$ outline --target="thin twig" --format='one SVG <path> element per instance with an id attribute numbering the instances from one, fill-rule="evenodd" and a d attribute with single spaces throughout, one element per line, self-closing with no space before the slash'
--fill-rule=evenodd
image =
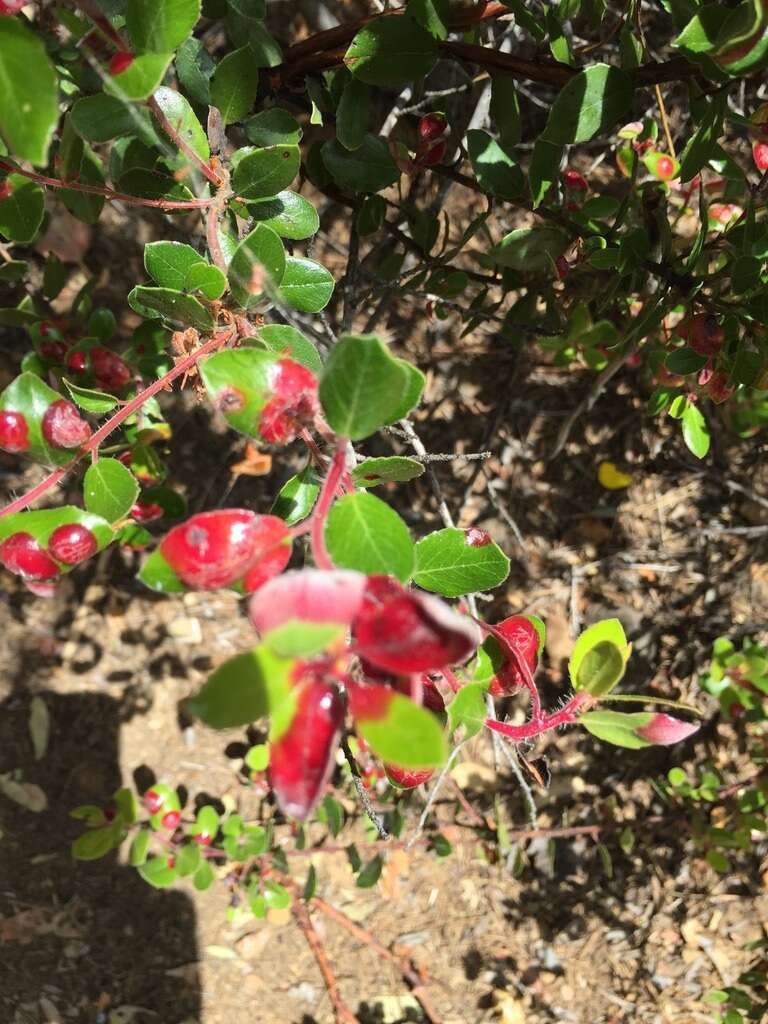
<path id="1" fill-rule="evenodd" d="M 147 105 L 165 133 L 190 162 L 195 167 L 217 188 L 222 185 L 223 180 L 221 176 L 213 170 L 183 138 L 167 117 L 153 95 L 148 101 Z"/>
<path id="2" fill-rule="evenodd" d="M 343 752 L 350 768 L 353 783 L 362 806 L 367 816 L 374 826 L 380 838 L 385 841 L 390 838 L 390 834 L 386 829 L 382 819 L 377 813 L 363 784 L 357 763 L 349 746 L 348 740 L 344 738 L 341 744 Z"/>
<path id="3" fill-rule="evenodd" d="M 358 1017 L 351 1011 L 342 998 L 340 994 L 336 977 L 319 936 L 311 920 L 309 912 L 305 903 L 295 892 L 291 907 L 292 913 L 314 956 L 319 968 L 333 1008 L 336 1024 L 360 1024 Z"/>

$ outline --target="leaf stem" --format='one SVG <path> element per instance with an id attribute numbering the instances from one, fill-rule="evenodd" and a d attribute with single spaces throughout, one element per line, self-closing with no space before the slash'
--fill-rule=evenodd
<path id="1" fill-rule="evenodd" d="M 552 714 L 543 716 L 537 720 L 533 719 L 520 726 L 515 726 L 489 718 L 485 720 L 485 726 L 517 742 L 534 738 L 559 726 L 572 724 L 576 721 L 583 706 L 590 705 L 594 702 L 594 698 L 586 693 L 578 693 L 573 695 L 565 706 Z"/>
<path id="2" fill-rule="evenodd" d="M 323 483 L 319 497 L 311 518 L 311 544 L 314 560 L 317 567 L 324 570 L 332 570 L 334 565 L 327 551 L 324 534 L 327 517 L 335 497 L 338 486 L 345 470 L 347 440 L 342 438 L 337 440 L 337 445 L 333 460 Z"/>

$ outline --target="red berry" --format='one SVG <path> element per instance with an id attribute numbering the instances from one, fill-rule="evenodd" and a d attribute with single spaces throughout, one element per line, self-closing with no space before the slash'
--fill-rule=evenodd
<path id="1" fill-rule="evenodd" d="M 203 846 L 208 846 L 212 843 L 213 839 L 212 835 L 206 832 L 202 832 L 197 834 L 193 837 L 195 842 Z"/>
<path id="2" fill-rule="evenodd" d="M 566 170 L 563 174 L 563 181 L 567 189 L 580 192 L 587 192 L 589 188 L 588 183 L 584 176 L 577 171 L 573 170 Z"/>
<path id="3" fill-rule="evenodd" d="M 444 140 L 440 140 L 421 153 L 417 154 L 418 162 L 423 166 L 435 166 L 442 162 L 445 156 L 447 149 L 447 142 Z"/>
<path id="4" fill-rule="evenodd" d="M 725 340 L 725 333 L 715 317 L 710 314 L 702 313 L 695 315 L 680 336 L 687 337 L 688 345 L 698 354 L 708 358 L 718 354 Z"/>
<path id="5" fill-rule="evenodd" d="M 313 423 L 320 410 L 317 379 L 306 367 L 289 359 L 281 359 L 270 369 L 269 380 L 272 396 L 262 411 L 259 424 L 259 431 L 264 440 L 272 444 L 284 444 L 294 439 L 302 428 Z"/>
<path id="6" fill-rule="evenodd" d="M 491 541 L 490 535 L 487 531 L 474 527 L 465 530 L 465 541 L 467 546 L 476 547 L 480 547 L 487 546 Z"/>
<path id="7" fill-rule="evenodd" d="M 67 354 L 67 347 L 63 342 L 57 341 L 43 342 L 40 346 L 40 353 L 43 358 L 51 362 L 59 364 L 64 362 Z"/>
<path id="8" fill-rule="evenodd" d="M 441 113 L 430 113 L 421 117 L 418 124 L 418 136 L 420 142 L 430 142 L 439 138 L 445 133 L 447 126 L 447 121 L 445 115 Z"/>
<path id="9" fill-rule="evenodd" d="M 308 817 L 321 797 L 333 769 L 337 740 L 344 722 L 344 704 L 336 687 L 313 679 L 303 679 L 299 675 L 296 710 L 287 730 L 270 747 L 269 778 L 281 810 L 287 815 L 303 820 Z M 302 662 L 297 668 L 300 674 Z"/>
<path id="10" fill-rule="evenodd" d="M 434 774 L 434 769 L 407 769 L 391 764 L 384 765 L 387 778 L 394 787 L 400 789 L 412 789 L 427 782 Z"/>
<path id="11" fill-rule="evenodd" d="M 24 578 L 34 581 L 44 581 L 56 578 L 59 574 L 59 568 L 38 542 L 30 533 L 20 532 L 10 536 L 0 544 L 0 563 L 11 572 Z"/>
<path id="12" fill-rule="evenodd" d="M 91 360 L 96 381 L 102 387 L 109 390 L 122 390 L 131 379 L 131 370 L 122 358 L 104 347 L 95 347 L 90 352 Z"/>
<path id="13" fill-rule="evenodd" d="M 0 0 L 0 15 L 11 15 L 20 11 L 30 0 Z"/>
<path id="14" fill-rule="evenodd" d="M 56 528 L 50 536 L 48 543 L 48 551 L 55 559 L 67 565 L 75 565 L 90 558 L 97 551 L 98 545 L 96 538 L 90 529 L 80 524 L 73 523 L 62 525 Z"/>
<path id="15" fill-rule="evenodd" d="M 165 801 L 165 796 L 159 793 L 155 790 L 148 790 L 143 797 L 143 803 L 147 811 L 153 815 L 159 812 Z"/>
<path id="16" fill-rule="evenodd" d="M 42 421 L 42 432 L 45 439 L 51 447 L 64 448 L 78 448 L 87 442 L 91 435 L 91 429 L 88 423 L 82 418 L 74 405 L 63 398 L 52 403 L 45 412 Z"/>
<path id="17" fill-rule="evenodd" d="M 754 142 L 752 146 L 752 153 L 754 162 L 758 171 L 765 172 L 768 168 L 768 143 L 764 142 Z"/>
<path id="18" fill-rule="evenodd" d="M 11 453 L 17 453 L 27 450 L 29 446 L 28 427 L 26 419 L 22 413 L 10 410 L 0 410 L 0 448 Z"/>
<path id="19" fill-rule="evenodd" d="M 40 336 L 44 338 L 55 332 L 56 330 L 55 326 L 51 323 L 47 321 L 43 321 L 39 326 L 39 330 Z"/>
<path id="20" fill-rule="evenodd" d="M 291 556 L 290 532 L 284 521 L 278 517 L 269 515 L 262 515 L 257 517 L 254 534 L 255 545 L 254 550 L 255 561 L 243 579 L 243 588 L 246 594 L 253 593 L 285 568 Z"/>
<path id="21" fill-rule="evenodd" d="M 562 255 L 555 260 L 555 267 L 558 280 L 564 280 L 570 272 L 571 267 L 569 261 Z"/>
<path id="22" fill-rule="evenodd" d="M 167 858 L 167 868 L 171 869 L 175 868 L 176 860 L 175 856 L 171 855 Z"/>
<path id="23" fill-rule="evenodd" d="M 109 71 L 111 75 L 115 76 L 119 75 L 128 69 L 132 64 L 134 60 L 134 55 L 126 51 L 122 51 L 114 54 L 109 63 Z"/>
<path id="24" fill-rule="evenodd" d="M 66 363 L 66 367 L 68 371 L 74 374 L 83 374 L 87 372 L 88 368 L 88 356 L 86 352 L 82 351 L 74 351 L 69 354 Z"/>
<path id="25" fill-rule="evenodd" d="M 0 202 L 7 200 L 14 193 L 14 187 L 12 183 L 6 179 L 7 180 L 0 181 Z"/>
<path id="26" fill-rule="evenodd" d="M 255 550 L 260 541 L 257 516 L 249 510 L 237 509 L 225 509 L 197 514 L 170 530 L 159 546 L 163 556 L 186 585 L 199 589 L 214 589 L 225 586 L 243 578 L 253 564 Z"/>
<path id="27" fill-rule="evenodd" d="M 530 620 L 523 616 L 511 616 L 496 626 L 497 631 L 502 635 L 503 641 L 496 637 L 504 656 L 504 663 L 498 670 L 489 688 L 489 692 L 495 696 L 514 693 L 525 684 L 525 676 L 517 663 L 513 651 L 525 662 L 532 675 L 536 670 L 538 659 L 539 635 Z M 504 651 L 505 643 L 510 650 Z"/>
<path id="28" fill-rule="evenodd" d="M 168 829 L 175 830 L 178 826 L 181 820 L 181 813 L 177 810 L 170 810 L 161 818 L 161 824 Z"/>
<path id="29" fill-rule="evenodd" d="M 668 180 L 672 178 L 675 172 L 675 162 L 668 156 L 659 156 L 655 164 L 655 175 L 661 180 Z"/>
<path id="30" fill-rule="evenodd" d="M 136 522 L 145 523 L 155 521 L 162 518 L 164 514 L 164 509 L 160 505 L 156 503 L 138 501 L 132 506 L 130 515 Z"/>

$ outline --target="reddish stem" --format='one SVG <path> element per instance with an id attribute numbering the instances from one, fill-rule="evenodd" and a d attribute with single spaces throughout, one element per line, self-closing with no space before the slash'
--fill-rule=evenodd
<path id="1" fill-rule="evenodd" d="M 136 411 L 150 398 L 162 390 L 172 381 L 186 372 L 204 356 L 220 347 L 231 337 L 233 332 L 230 330 L 217 333 L 193 353 L 177 363 L 174 367 L 128 402 L 96 431 L 70 462 L 54 471 L 23 495 L 12 502 L 0 511 L 0 518 L 22 510 L 54 486 L 80 461 L 90 452 L 94 451 L 103 440 Z"/>
<path id="2" fill-rule="evenodd" d="M 4 160 L 0 160 L 0 170 L 21 175 L 42 185 L 50 187 L 103 196 L 110 201 L 120 201 L 136 205 L 164 209 L 203 209 L 209 207 L 216 201 L 214 197 L 189 200 L 176 200 L 154 199 L 133 196 L 118 192 L 106 186 L 87 185 L 76 182 L 68 182 L 63 180 L 42 175 L 23 169 Z"/>
<path id="3" fill-rule="evenodd" d="M 153 95 L 148 101 L 148 106 L 165 133 L 194 166 L 217 188 L 222 185 L 223 180 L 199 155 L 182 137 L 164 113 Z"/>
<path id="4" fill-rule="evenodd" d="M 311 518 L 311 543 L 314 560 L 317 567 L 326 570 L 332 570 L 334 566 L 326 548 L 324 536 L 325 526 L 328 514 L 336 496 L 336 492 L 345 469 L 346 451 L 346 439 L 339 439 L 332 463 L 324 480 L 317 504 Z"/>
<path id="5" fill-rule="evenodd" d="M 517 742 L 533 738 L 545 732 L 563 725 L 573 724 L 578 719 L 580 710 L 585 705 L 591 704 L 593 699 L 588 693 L 578 693 L 573 696 L 563 708 L 547 716 L 532 720 L 520 726 L 515 726 L 490 718 L 485 720 L 485 726 Z"/>

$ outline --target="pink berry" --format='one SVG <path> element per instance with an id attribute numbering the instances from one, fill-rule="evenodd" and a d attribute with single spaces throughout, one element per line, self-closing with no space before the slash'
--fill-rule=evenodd
<path id="1" fill-rule="evenodd" d="M 252 511 L 241 509 L 225 509 L 196 514 L 185 522 L 171 529 L 160 545 L 161 554 L 187 586 L 205 590 L 223 587 L 243 578 L 253 564 L 255 549 L 259 542 L 258 517 Z"/>
<path id="2" fill-rule="evenodd" d="M 148 790 L 143 797 L 143 803 L 147 811 L 153 815 L 159 812 L 165 801 L 165 796 L 155 790 Z"/>
<path id="3" fill-rule="evenodd" d="M 44 581 L 53 579 L 59 576 L 59 568 L 38 542 L 30 533 L 20 532 L 10 536 L 0 544 L 0 563 L 11 572 L 24 578 L 34 581 Z"/>
<path id="4" fill-rule="evenodd" d="M 284 444 L 294 439 L 303 427 L 311 425 L 320 411 L 317 379 L 306 367 L 289 359 L 280 359 L 271 369 L 269 379 L 272 395 L 262 411 L 259 424 L 259 431 L 264 440 L 272 444 Z"/>
<path id="5" fill-rule="evenodd" d="M 134 60 L 134 55 L 126 51 L 122 51 L 114 54 L 109 63 L 109 71 L 111 75 L 115 76 L 119 75 L 128 69 L 132 64 Z"/>
<path id="6" fill-rule="evenodd" d="M 170 810 L 161 818 L 161 824 L 168 829 L 175 830 L 178 826 L 181 820 L 181 813 L 177 810 Z"/>
<path id="7" fill-rule="evenodd" d="M 136 522 L 145 523 L 152 522 L 162 518 L 164 514 L 164 509 L 160 505 L 156 503 L 137 501 L 131 508 L 131 516 Z"/>
<path id="8" fill-rule="evenodd" d="M 193 837 L 195 842 L 203 846 L 208 846 L 212 843 L 213 839 L 212 835 L 206 832 L 202 832 L 197 834 Z"/>
<path id="9" fill-rule="evenodd" d="M 434 774 L 434 769 L 407 769 L 391 764 L 385 764 L 385 770 L 387 778 L 394 787 L 400 789 L 412 789 L 427 782 Z"/>
<path id="10" fill-rule="evenodd" d="M 447 122 L 445 115 L 441 113 L 430 113 L 421 117 L 418 124 L 418 136 L 420 142 L 431 142 L 439 138 L 446 132 Z"/>
<path id="11" fill-rule="evenodd" d="M 0 410 L 0 448 L 7 452 L 16 453 L 26 451 L 29 447 L 28 427 L 26 419 L 22 413 L 10 410 Z"/>
<path id="12" fill-rule="evenodd" d="M 48 551 L 56 560 L 67 565 L 75 565 L 90 558 L 97 551 L 98 545 L 95 535 L 86 527 L 78 523 L 63 524 L 56 528 L 51 535 L 48 542 Z"/>
<path id="13" fill-rule="evenodd" d="M 753 142 L 752 149 L 753 159 L 758 171 L 765 172 L 768 168 L 768 143 L 764 142 Z"/>
<path id="14" fill-rule="evenodd" d="M 40 346 L 40 353 L 43 358 L 51 362 L 59 364 L 63 363 L 67 354 L 67 346 L 62 342 L 56 341 L 43 342 Z"/>
<path id="15" fill-rule="evenodd" d="M 88 357 L 86 352 L 82 351 L 74 351 L 69 354 L 66 363 L 66 367 L 68 371 L 74 374 L 83 374 L 87 372 L 88 368 Z"/>
<path id="16" fill-rule="evenodd" d="M 0 15 L 12 15 L 18 13 L 30 0 L 0 0 Z"/>
<path id="17" fill-rule="evenodd" d="M 95 347 L 90 352 L 91 360 L 96 381 L 100 386 L 108 390 L 122 390 L 131 379 L 131 370 L 122 358 L 104 347 Z"/>
<path id="18" fill-rule="evenodd" d="M 291 556 L 290 532 L 284 521 L 278 517 L 269 515 L 262 515 L 257 517 L 254 534 L 255 545 L 254 549 L 255 561 L 244 577 L 243 588 L 246 594 L 253 593 L 285 568 Z"/>
<path id="19" fill-rule="evenodd" d="M 491 541 L 490 535 L 487 531 L 474 527 L 464 531 L 465 535 L 465 541 L 467 546 L 476 547 L 480 547 L 487 546 Z"/>
<path id="20" fill-rule="evenodd" d="M 74 405 L 63 398 L 52 403 L 45 412 L 42 421 L 42 432 L 45 439 L 51 447 L 62 448 L 78 448 L 87 442 L 91 435 L 91 429 L 88 423 L 82 418 Z"/>
<path id="21" fill-rule="evenodd" d="M 563 181 L 567 189 L 580 192 L 587 192 L 589 188 L 588 183 L 584 176 L 577 171 L 573 170 L 566 170 L 563 174 Z"/>

